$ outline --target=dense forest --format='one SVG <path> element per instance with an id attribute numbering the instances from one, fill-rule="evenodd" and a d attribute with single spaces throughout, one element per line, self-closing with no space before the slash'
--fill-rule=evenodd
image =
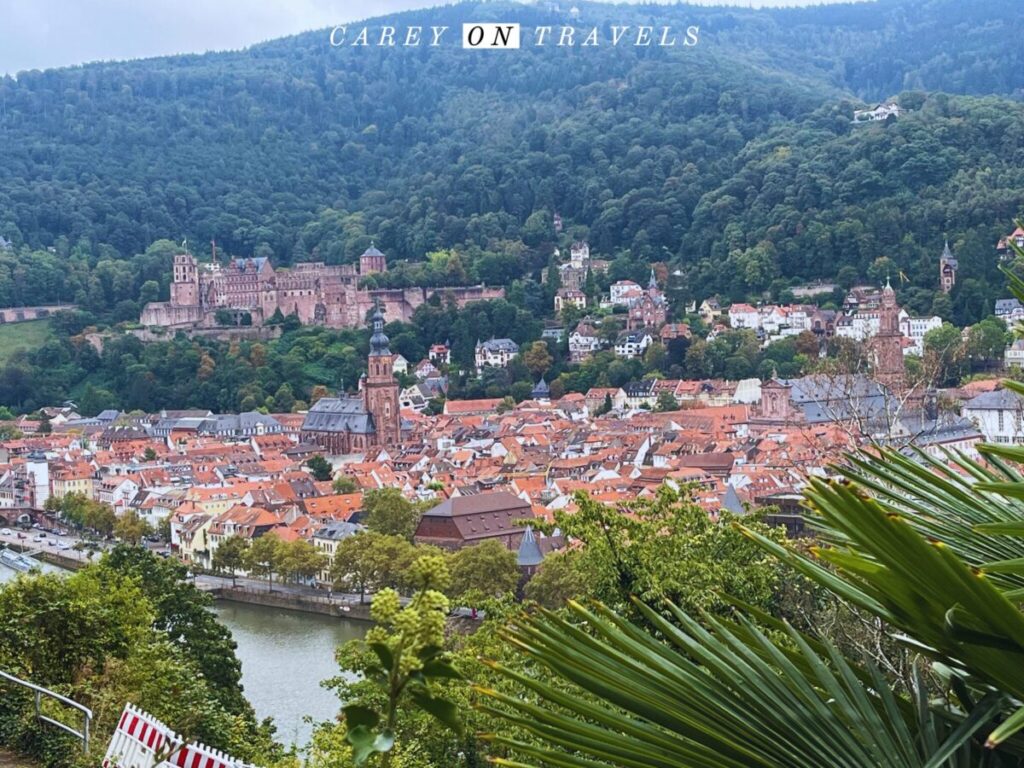
<path id="1" fill-rule="evenodd" d="M 613 266 L 602 280 L 645 277 L 651 263 L 666 264 L 673 309 L 715 292 L 729 300 L 791 297 L 788 287 L 819 278 L 849 282 L 899 276 L 900 302 L 916 313 L 933 312 L 962 326 L 980 322 L 1004 290 L 993 247 L 1024 207 L 1023 17 L 1015 0 L 883 0 L 879 2 L 774 10 L 580 3 L 579 28 L 640 24 L 700 26 L 700 44 L 692 47 L 525 47 L 510 57 L 467 52 L 454 45 L 403 49 L 331 47 L 326 29 L 269 42 L 242 51 L 90 65 L 0 78 L 0 306 L 75 301 L 88 315 L 70 324 L 131 322 L 146 302 L 167 296 L 172 243 L 185 239 L 205 258 L 214 240 L 219 255 L 270 255 L 278 265 L 310 260 L 350 262 L 373 240 L 389 256 L 391 271 L 374 282 L 388 286 L 483 282 L 508 288 L 511 312 L 535 319 L 551 312 L 550 293 L 539 282 L 554 247 L 582 237 Z M 536 5 L 473 2 L 389 16 L 391 25 L 460 25 L 464 20 L 517 19 L 527 28 L 568 23 L 568 17 Z M 937 259 L 946 237 L 960 260 L 959 282 L 950 299 L 937 295 Z M 853 126 L 853 109 L 888 98 L 898 98 L 904 114 L 883 123 Z M 96 370 L 85 360 L 53 379 L 55 391 L 81 393 L 81 371 Z M 62 353 L 46 359 L 66 361 L 75 348 L 60 322 Z M 7 404 L 37 402 L 39 390 L 4 398 Z M 220 394 L 207 400 L 222 407 L 240 398 Z M 464 360 L 474 339 L 457 335 Z M 538 338 L 529 322 L 517 341 Z M 265 382 L 256 403 L 277 392 Z M 552 225 L 556 212 L 566 224 L 560 236 Z M 132 349 L 134 365 L 147 355 Z"/>

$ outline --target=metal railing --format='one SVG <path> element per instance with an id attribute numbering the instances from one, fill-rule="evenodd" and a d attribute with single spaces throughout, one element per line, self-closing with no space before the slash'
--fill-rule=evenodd
<path id="1" fill-rule="evenodd" d="M 36 716 L 39 721 L 52 725 L 80 739 L 83 745 L 83 752 L 88 753 L 89 747 L 89 734 L 90 726 L 93 715 L 91 709 L 69 698 L 45 688 L 23 680 L 0 670 L 0 679 L 5 680 L 33 691 Z M 81 732 L 72 727 L 47 716 L 42 713 L 42 699 L 44 695 L 65 705 L 78 710 L 83 713 L 83 724 Z"/>

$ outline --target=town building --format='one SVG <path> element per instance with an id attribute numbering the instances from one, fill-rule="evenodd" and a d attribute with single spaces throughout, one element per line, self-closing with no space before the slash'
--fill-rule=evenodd
<path id="1" fill-rule="evenodd" d="M 630 302 L 628 312 L 627 329 L 632 330 L 643 328 L 660 328 L 667 321 L 667 303 L 665 297 L 658 287 L 654 270 L 652 268 L 647 290 L 637 299 Z"/>
<path id="2" fill-rule="evenodd" d="M 519 346 L 509 338 L 492 339 L 482 342 L 478 341 L 475 348 L 475 363 L 478 373 L 487 367 L 505 368 L 519 352 Z"/>
<path id="3" fill-rule="evenodd" d="M 895 119 L 899 117 L 901 113 L 901 108 L 894 102 L 886 102 L 867 109 L 854 110 L 853 123 L 863 123 L 883 121 L 891 117 Z"/>
<path id="4" fill-rule="evenodd" d="M 1009 261 L 1016 255 L 1013 246 L 1024 249 L 1024 228 L 1018 226 L 1012 233 L 1002 238 L 997 242 L 996 249 L 1001 261 Z"/>
<path id="5" fill-rule="evenodd" d="M 581 290 L 563 287 L 558 290 L 554 298 L 554 307 L 556 312 L 560 314 L 565 308 L 570 306 L 579 309 L 585 309 L 587 305 L 587 300 L 586 296 Z"/>
<path id="6" fill-rule="evenodd" d="M 577 363 L 584 361 L 601 349 L 602 343 L 597 331 L 589 319 L 585 319 L 578 323 L 570 335 L 568 344 L 570 361 Z"/>
<path id="7" fill-rule="evenodd" d="M 494 493 L 482 493 L 451 498 L 425 512 L 418 525 L 414 537 L 415 543 L 432 545 L 451 550 L 459 549 L 490 540 L 497 540 L 508 549 L 515 551 L 519 548 L 525 530 L 518 522 L 535 518 L 530 504 L 512 493 L 502 491 Z"/>
<path id="8" fill-rule="evenodd" d="M 1024 368 L 1024 339 L 1017 339 L 1011 343 L 1004 353 L 1004 363 L 1007 368 Z"/>
<path id="9" fill-rule="evenodd" d="M 980 394 L 964 403 L 963 415 L 975 423 L 987 442 L 1002 444 L 1015 444 L 1024 443 L 1024 399 L 1010 390 L 1002 388 Z"/>
<path id="10" fill-rule="evenodd" d="M 620 333 L 617 338 L 615 344 L 614 349 L 616 356 L 623 358 L 636 358 L 642 356 L 644 352 L 653 341 L 654 337 L 649 329 L 641 329 L 639 330 L 627 330 Z"/>

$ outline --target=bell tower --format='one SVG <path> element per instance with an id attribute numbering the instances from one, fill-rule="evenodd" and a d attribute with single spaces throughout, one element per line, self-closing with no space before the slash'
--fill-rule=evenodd
<path id="1" fill-rule="evenodd" d="M 895 293 L 888 280 L 883 290 L 879 312 L 879 330 L 873 341 L 875 379 L 896 395 L 905 389 L 905 366 L 902 347 L 902 334 L 899 320 L 900 308 L 896 303 Z"/>
<path id="2" fill-rule="evenodd" d="M 368 362 L 368 370 L 363 391 L 364 400 L 367 412 L 372 416 L 375 430 L 374 444 L 386 447 L 397 445 L 401 440 L 401 419 L 399 409 L 399 387 L 393 373 L 394 357 L 389 348 L 389 340 L 383 331 L 384 319 L 378 304 L 372 317 L 372 332 Z"/>

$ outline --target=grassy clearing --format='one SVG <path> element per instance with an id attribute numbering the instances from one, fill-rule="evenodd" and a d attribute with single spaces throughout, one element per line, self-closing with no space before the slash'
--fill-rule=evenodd
<path id="1" fill-rule="evenodd" d="M 51 333 L 50 321 L 46 319 L 18 323 L 0 324 L 0 366 L 5 365 L 13 354 L 18 351 L 38 348 L 45 343 Z"/>

